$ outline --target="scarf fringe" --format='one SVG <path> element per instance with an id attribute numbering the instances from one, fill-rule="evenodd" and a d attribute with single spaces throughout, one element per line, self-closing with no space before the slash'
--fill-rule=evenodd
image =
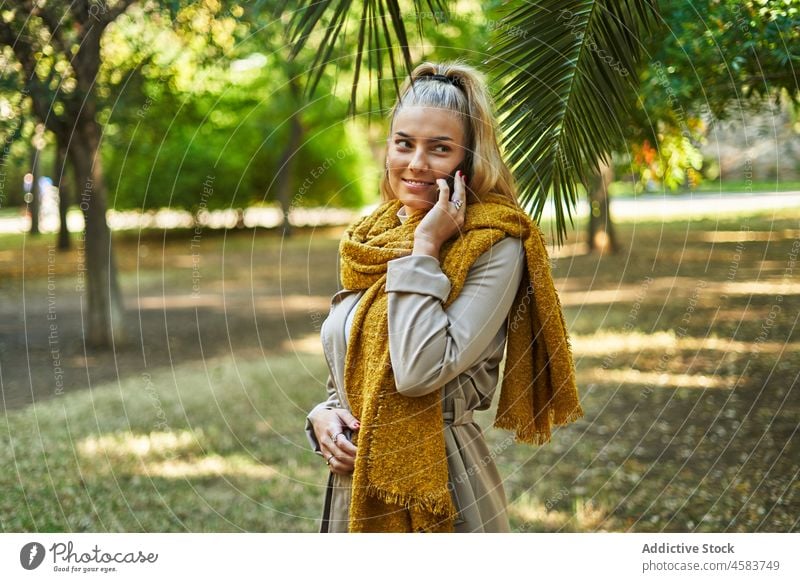
<path id="1" fill-rule="evenodd" d="M 510 418 L 506 416 L 502 417 L 498 416 L 493 424 L 495 428 L 512 431 L 515 435 L 515 440 L 521 443 L 525 443 L 533 445 L 543 445 L 550 442 L 552 434 L 550 430 L 537 430 L 535 426 L 528 420 Z M 584 412 L 578 404 L 571 412 L 560 416 L 556 419 L 551 411 L 550 417 L 552 425 L 566 425 L 578 420 L 584 416 Z"/>
<path id="2" fill-rule="evenodd" d="M 449 492 L 443 495 L 428 494 L 419 496 L 413 496 L 395 491 L 389 491 L 379 487 L 372 483 L 367 483 L 367 493 L 385 503 L 400 506 L 410 510 L 412 504 L 416 504 L 421 509 L 441 518 L 448 519 L 454 519 L 458 513 L 457 509 L 453 505 Z"/>

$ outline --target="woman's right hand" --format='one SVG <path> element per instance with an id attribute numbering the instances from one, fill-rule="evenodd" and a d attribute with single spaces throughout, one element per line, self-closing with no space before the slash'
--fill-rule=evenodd
<path id="1" fill-rule="evenodd" d="M 333 473 L 343 475 L 348 475 L 353 473 L 357 448 L 343 433 L 344 429 L 358 430 L 360 426 L 359 421 L 345 409 L 340 408 L 332 409 L 323 408 L 313 413 L 309 418 L 322 453 Z"/>
<path id="2" fill-rule="evenodd" d="M 439 196 L 437 202 L 426 214 L 415 229 L 413 254 L 421 254 L 433 256 L 438 259 L 442 245 L 455 235 L 459 233 L 465 222 L 466 210 L 466 180 L 462 171 L 458 169 L 454 182 L 454 191 L 451 196 L 449 184 L 446 179 L 438 179 Z"/>

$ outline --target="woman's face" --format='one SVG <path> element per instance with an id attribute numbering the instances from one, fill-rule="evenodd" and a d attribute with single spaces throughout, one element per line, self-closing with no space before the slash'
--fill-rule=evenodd
<path id="1" fill-rule="evenodd" d="M 388 173 L 389 185 L 395 196 L 409 209 L 430 209 L 438 200 L 439 190 L 435 180 L 449 177 L 465 157 L 466 147 L 463 123 L 457 113 L 439 108 L 417 106 L 401 107 L 395 115 L 387 149 Z"/>

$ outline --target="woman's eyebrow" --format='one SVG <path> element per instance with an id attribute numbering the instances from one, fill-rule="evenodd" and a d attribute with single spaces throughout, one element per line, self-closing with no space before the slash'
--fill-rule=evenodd
<path id="1" fill-rule="evenodd" d="M 427 139 L 429 141 L 455 141 L 451 137 L 447 136 L 435 136 Z M 396 135 L 407 138 L 413 138 L 415 137 L 398 130 L 395 134 Z"/>

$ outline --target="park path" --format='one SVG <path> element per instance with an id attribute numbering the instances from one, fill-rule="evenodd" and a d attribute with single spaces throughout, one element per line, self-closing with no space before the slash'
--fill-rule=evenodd
<path id="1" fill-rule="evenodd" d="M 611 216 L 617 221 L 631 221 L 639 219 L 673 219 L 679 217 L 711 217 L 732 213 L 749 213 L 800 207 L 800 191 L 777 193 L 761 193 L 733 192 L 655 195 L 643 195 L 635 198 L 618 196 L 611 198 Z M 178 210 L 162 210 L 155 213 L 142 214 L 133 211 L 119 212 L 109 211 L 108 222 L 113 230 L 126 230 L 148 228 L 189 228 L 193 226 L 192 217 L 189 212 Z M 293 208 L 290 214 L 292 224 L 303 227 L 347 224 L 360 214 L 369 213 L 376 205 L 370 205 L 359 211 L 335 208 Z M 278 208 L 247 208 L 244 214 L 245 227 L 273 228 L 281 224 L 282 214 Z M 0 217 L 0 234 L 20 234 L 29 231 L 30 222 L 29 217 L 21 215 Z M 233 228 L 237 223 L 238 216 L 235 210 L 218 210 L 209 213 L 206 220 L 208 228 Z M 71 232 L 79 232 L 83 227 L 83 216 L 77 210 L 70 213 L 67 223 Z M 55 232 L 58 228 L 58 216 L 48 215 L 43 218 L 40 225 L 42 232 Z M 580 200 L 576 215 L 581 218 L 588 214 L 588 205 L 585 200 Z M 542 219 L 551 219 L 554 215 L 552 206 L 547 204 Z"/>

